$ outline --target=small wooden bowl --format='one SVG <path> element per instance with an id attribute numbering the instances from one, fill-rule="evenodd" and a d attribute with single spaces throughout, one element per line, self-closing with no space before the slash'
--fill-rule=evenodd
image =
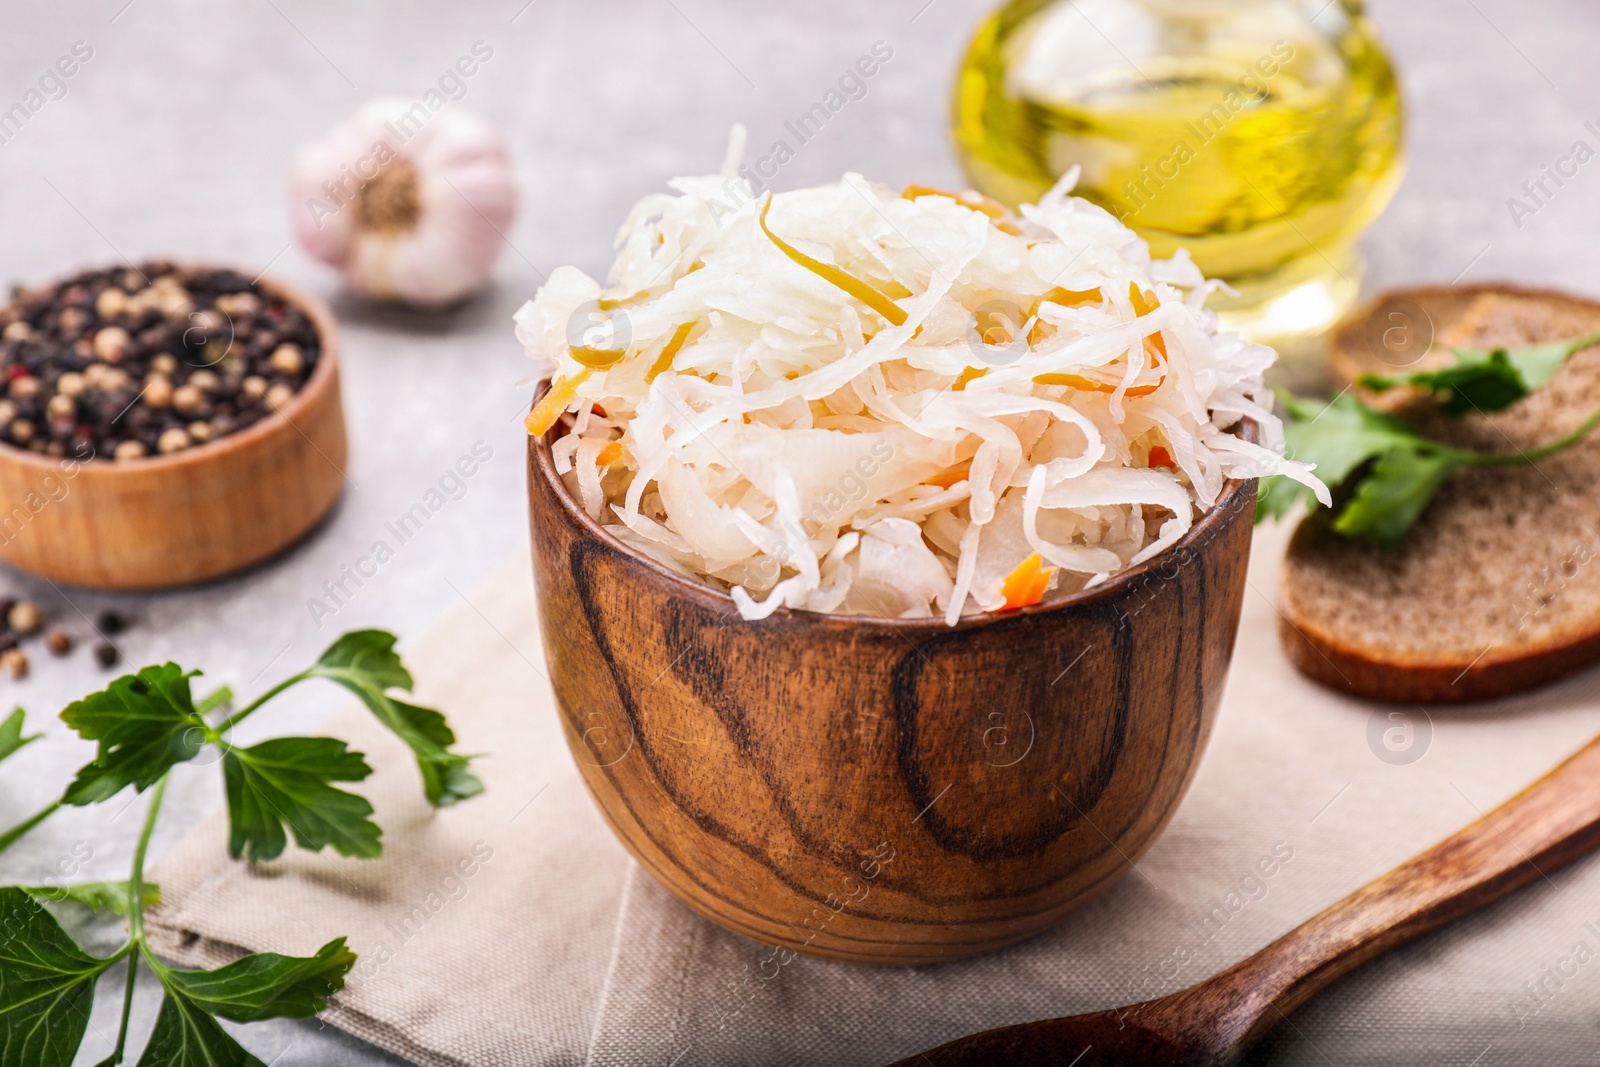
<path id="1" fill-rule="evenodd" d="M 1044 931 L 1125 874 L 1165 825 L 1188 786 L 1213 724 L 1240 619 L 1255 493 L 1254 482 L 1234 482 L 1177 546 L 1097 588 L 1030 609 L 944 621 L 846 617 L 782 610 L 762 622 L 741 620 L 730 597 L 674 573 L 626 549 L 577 507 L 555 474 L 547 440 L 529 444 L 533 555 L 545 650 L 569 745 L 605 818 L 640 864 L 689 907 L 733 932 L 810 956 L 874 964 L 927 964 L 984 953 Z"/>
<path id="2" fill-rule="evenodd" d="M 117 462 L 101 457 L 80 461 L 45 456 L 0 445 L 0 562 L 60 583 L 116 590 L 147 590 L 196 583 L 240 570 L 277 555 L 309 532 L 331 510 L 343 487 L 347 448 L 339 378 L 336 321 L 321 302 L 280 282 L 262 279 L 259 288 L 303 311 L 314 323 L 322 348 L 310 378 L 285 407 L 241 431 L 172 455 Z"/>

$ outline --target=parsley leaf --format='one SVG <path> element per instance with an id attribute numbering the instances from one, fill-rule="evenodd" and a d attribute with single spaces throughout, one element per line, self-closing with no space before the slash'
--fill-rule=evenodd
<path id="1" fill-rule="evenodd" d="M 180 993 L 168 988 L 152 1034 L 137 1067 L 266 1067 L 263 1063 L 243 1048 L 205 1011 Z"/>
<path id="2" fill-rule="evenodd" d="M 387 712 L 369 703 L 369 707 L 393 730 L 412 747 L 416 754 L 427 798 L 436 807 L 447 806 L 482 792 L 483 784 L 470 770 L 470 758 L 448 751 L 456 737 L 441 713 L 434 709 L 384 696 Z"/>
<path id="3" fill-rule="evenodd" d="M 429 802 L 439 808 L 482 792 L 482 782 L 469 771 L 470 758 L 449 751 L 457 739 L 442 714 L 433 709 L 411 704 L 387 695 L 387 689 L 410 690 L 414 681 L 393 650 L 396 638 L 385 631 L 369 630 L 347 633 L 330 646 L 307 673 L 309 677 L 322 677 L 336 682 L 357 695 L 384 725 L 409 745 L 415 754 Z"/>
<path id="4" fill-rule="evenodd" d="M 1465 347 L 1451 348 L 1455 363 L 1447 367 L 1395 376 L 1363 375 L 1356 380 L 1358 385 L 1380 392 L 1403 385 L 1426 389 L 1443 397 L 1442 407 L 1447 413 L 1459 415 L 1474 411 L 1491 412 L 1501 410 L 1550 381 L 1572 355 L 1600 341 L 1600 331 L 1567 341 L 1537 344 L 1514 348 L 1477 349 Z"/>
<path id="5" fill-rule="evenodd" d="M 25 711 L 19 706 L 0 725 L 0 760 L 4 760 L 28 744 L 38 739 L 42 735 L 36 734 L 24 736 L 22 732 L 25 719 Z"/>
<path id="6" fill-rule="evenodd" d="M 1285 430 L 1293 458 L 1315 460 L 1319 477 L 1327 484 L 1338 484 L 1362 464 L 1395 446 L 1409 444 L 1417 439 L 1415 432 L 1399 420 L 1371 409 L 1346 393 L 1319 410 L 1296 399 L 1295 422 Z"/>
<path id="7" fill-rule="evenodd" d="M 230 821 L 229 853 L 237 859 L 244 852 L 252 862 L 277 858 L 286 847 L 285 822 L 301 847 L 315 852 L 330 845 L 342 856 L 376 857 L 381 853 L 379 827 L 369 819 L 374 807 L 363 797 L 336 788 L 330 783 L 362 781 L 372 772 L 361 753 L 349 750 L 344 742 L 329 738 L 280 738 L 248 748 L 228 747 L 222 761 Z"/>
<path id="8" fill-rule="evenodd" d="M 261 1062 L 236 1043 L 214 1020 L 213 1015 L 242 1023 L 271 1018 L 306 1018 L 326 1008 L 326 997 L 342 988 L 345 977 L 357 959 L 341 937 L 324 945 L 313 957 L 292 957 L 271 953 L 252 954 L 212 971 L 172 969 L 151 961 L 167 993 L 149 1043 L 139 1062 L 140 1067 L 260 1067 Z"/>
<path id="9" fill-rule="evenodd" d="M 70 704 L 61 714 L 62 719 L 85 739 L 100 742 L 96 760 L 82 768 L 62 799 L 64 803 L 82 806 L 104 801 L 130 785 L 142 792 L 161 778 L 174 765 L 194 758 L 205 741 L 204 723 L 193 706 L 188 679 L 195 675 L 170 662 L 161 666 L 149 666 L 113 681 L 107 689 Z"/>
<path id="10" fill-rule="evenodd" d="M 1280 392 L 1279 397 L 1290 419 L 1285 428 L 1287 458 L 1315 464 L 1315 474 L 1331 489 L 1345 481 L 1359 467 L 1398 446 L 1409 446 L 1419 438 L 1401 421 L 1371 409 L 1346 392 L 1325 405 Z M 1311 489 L 1281 475 L 1266 479 L 1257 505 L 1257 520 L 1282 517 L 1302 498 L 1309 504 L 1315 500 Z"/>
<path id="11" fill-rule="evenodd" d="M 309 678 L 328 677 L 354 692 L 415 752 L 431 802 L 449 804 L 482 790 L 465 757 L 451 751 L 456 738 L 440 712 L 392 697 L 389 690 L 411 688 L 412 678 L 393 651 L 394 636 L 369 630 L 342 637 L 312 668 L 287 678 L 236 712 L 226 688 L 196 703 L 190 690 L 193 675 L 173 663 L 146 667 L 67 707 L 62 717 L 81 737 L 98 742 L 97 759 L 80 770 L 62 798 L 0 836 L 0 852 L 65 804 L 88 805 L 108 799 L 130 786 L 150 794 L 128 881 L 0 888 L 0 1067 L 70 1067 L 86 1034 L 97 979 L 117 961 L 131 960 L 115 1049 L 98 1067 L 122 1063 L 134 990 L 143 962 L 160 978 L 165 995 L 155 1027 L 139 1063 L 143 1067 L 262 1067 L 216 1020 L 250 1022 L 274 1017 L 305 1018 L 323 1010 L 357 960 L 341 937 L 308 958 L 256 953 L 211 972 L 168 968 L 150 952 L 143 912 L 160 901 L 159 889 L 144 881 L 144 864 L 173 766 L 193 758 L 207 743 L 220 748 L 230 817 L 230 852 L 262 861 L 282 854 L 291 832 L 300 847 L 366 857 L 381 854 L 380 832 L 367 799 L 336 787 L 335 783 L 364 781 L 372 772 L 363 755 L 334 738 L 281 738 L 236 748 L 226 738 L 231 729 L 280 693 Z M 68 901 L 128 916 L 128 942 L 104 959 L 86 954 L 63 932 L 42 902 Z M 20 708 L 0 723 L 0 760 L 29 743 Z M 227 717 L 213 726 L 207 716 L 220 708 Z"/>
<path id="12" fill-rule="evenodd" d="M 52 916 L 22 889 L 0 887 L 0 1067 L 70 1067 L 88 1026 L 95 981 L 115 960 L 88 956 L 69 938 Z"/>
<path id="13" fill-rule="evenodd" d="M 162 968 L 157 972 L 170 992 L 176 992 L 206 1013 L 242 1023 L 272 1018 L 307 1018 L 325 1009 L 327 997 L 343 988 L 344 978 L 358 959 L 341 937 L 324 944 L 313 957 L 292 957 L 269 952 L 249 955 L 217 969 L 206 971 Z"/>
<path id="14" fill-rule="evenodd" d="M 1333 530 L 1344 536 L 1361 539 L 1387 550 L 1394 548 L 1457 467 L 1474 459 L 1471 455 L 1427 441 L 1400 420 L 1370 408 L 1347 392 L 1324 406 L 1283 392 L 1279 397 L 1290 421 L 1286 425 L 1287 456 L 1315 464 L 1315 473 L 1331 488 L 1346 487 L 1342 502 L 1337 499 Z M 1282 517 L 1298 500 L 1311 498 L 1310 491 L 1280 475 L 1268 480 L 1258 503 L 1257 520 Z"/>
<path id="15" fill-rule="evenodd" d="M 1464 467 L 1497 467 L 1529 464 L 1579 444 L 1600 426 L 1600 410 L 1593 411 L 1582 423 L 1559 438 L 1544 445 L 1502 453 L 1481 453 L 1460 449 L 1424 438 L 1400 420 L 1371 409 L 1353 396 L 1344 393 L 1325 406 L 1284 393 L 1279 396 L 1289 420 L 1285 428 L 1289 457 L 1313 464 L 1317 475 L 1332 489 L 1337 489 L 1332 530 L 1344 536 L 1362 539 L 1387 551 L 1395 547 L 1456 469 Z M 1282 517 L 1306 493 L 1284 476 L 1266 479 L 1255 519 Z"/>
<path id="16" fill-rule="evenodd" d="M 127 881 L 79 883 L 55 886 L 26 886 L 20 888 L 36 901 L 43 903 L 70 901 L 94 910 L 105 910 L 126 918 L 131 912 L 131 887 Z M 159 887 L 149 884 L 142 884 L 143 907 L 150 907 L 160 903 Z"/>
<path id="17" fill-rule="evenodd" d="M 1296 503 L 1307 497 L 1306 487 L 1285 476 L 1275 475 L 1260 480 L 1255 516 L 1256 523 L 1269 519 L 1277 520 L 1284 517 Z"/>
<path id="18" fill-rule="evenodd" d="M 1432 449 L 1412 447 L 1396 447 L 1385 453 L 1362 480 L 1331 526 L 1336 533 L 1365 540 L 1387 550 L 1394 548 L 1459 464 L 1453 456 Z"/>

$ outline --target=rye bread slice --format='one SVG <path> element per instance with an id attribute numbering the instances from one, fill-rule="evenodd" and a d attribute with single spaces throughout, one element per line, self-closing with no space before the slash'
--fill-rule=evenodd
<path id="1" fill-rule="evenodd" d="M 1280 635 L 1286 652 L 1299 671 L 1335 689 L 1373 699 L 1437 703 L 1481 700 L 1527 690 L 1600 661 L 1600 439 L 1600 432 L 1577 447 L 1530 465 L 1457 471 L 1396 549 L 1388 553 L 1332 534 L 1323 508 L 1304 519 L 1291 538 L 1284 571 Z M 1330 364 L 1339 390 L 1365 372 L 1387 374 L 1449 360 L 1441 354 L 1419 357 L 1427 345 L 1510 346 L 1567 339 L 1600 327 L 1600 303 L 1556 292 L 1482 285 L 1401 290 L 1384 295 L 1341 325 L 1330 338 Z M 1362 398 L 1412 420 L 1430 437 L 1486 453 L 1525 449 L 1550 441 L 1573 429 L 1600 405 L 1599 345 L 1575 354 L 1551 382 L 1501 413 L 1454 418 L 1439 414 L 1428 399 L 1399 391 Z"/>

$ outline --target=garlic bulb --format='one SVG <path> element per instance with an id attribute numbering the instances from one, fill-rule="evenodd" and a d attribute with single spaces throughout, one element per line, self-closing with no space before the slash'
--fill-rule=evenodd
<path id="1" fill-rule="evenodd" d="M 341 270 L 349 287 L 365 295 L 426 307 L 446 306 L 480 289 L 489 277 L 515 211 L 516 189 L 508 155 L 500 136 L 487 121 L 450 103 L 431 111 L 428 103 L 388 97 L 371 100 L 346 121 L 297 153 L 290 171 L 291 214 L 295 235 L 307 252 Z"/>

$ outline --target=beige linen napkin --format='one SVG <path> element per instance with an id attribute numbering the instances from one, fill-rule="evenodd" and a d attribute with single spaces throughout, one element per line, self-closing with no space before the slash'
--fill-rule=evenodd
<path id="1" fill-rule="evenodd" d="M 341 738 L 366 754 L 375 774 L 357 788 L 371 800 L 384 833 L 381 859 L 357 860 L 289 848 L 278 862 L 253 866 L 228 860 L 226 819 L 221 812 L 181 841 L 153 871 L 165 899 L 147 923 L 158 952 L 188 965 L 215 966 L 250 950 L 308 954 L 332 937 L 346 935 L 360 958 L 326 1020 L 418 1064 L 442 1067 L 583 1063 L 612 947 L 624 877 L 631 863 L 589 800 L 565 745 L 541 661 L 528 561 L 521 554 L 454 609 L 428 637 L 401 650 L 417 681 L 416 697 L 445 710 L 460 739 L 458 751 L 486 754 L 473 767 L 487 784 L 484 794 L 436 813 L 426 804 L 411 754 L 355 702 L 334 714 L 318 733 Z"/>
<path id="2" fill-rule="evenodd" d="M 370 864 L 297 854 L 259 870 L 226 861 L 221 821 L 206 826 L 164 860 L 156 874 L 168 896 L 156 922 L 162 948 L 183 962 L 217 963 L 247 949 L 307 951 L 340 932 L 367 958 L 382 944 L 393 956 L 358 973 L 331 1021 L 422 1064 L 879 1064 L 979 1028 L 1124 1004 L 1187 985 L 1241 958 L 1346 893 L 1498 804 L 1600 731 L 1594 673 L 1524 698 L 1464 710 L 1362 705 L 1304 683 L 1278 652 L 1274 601 L 1285 530 L 1259 531 L 1232 678 L 1209 754 L 1173 823 L 1133 873 L 1053 932 L 1004 953 L 939 967 L 876 969 L 782 957 L 696 918 L 622 856 L 592 808 L 564 750 L 541 666 L 526 563 L 515 561 L 409 653 L 424 695 L 445 703 L 469 750 L 485 752 L 486 796 L 433 816 L 421 805 L 406 755 L 350 712 L 328 727 L 368 751 L 377 770 L 370 791 L 386 831 L 386 857 Z M 1600 1061 L 1600 862 L 1584 861 L 1539 880 L 1511 898 L 1362 970 L 1279 1026 L 1258 1061 L 1277 1063 L 1580 1064 Z M 450 901 L 444 880 L 481 840 L 494 850 Z M 408 938 L 404 919 L 433 892 L 438 905 Z"/>

